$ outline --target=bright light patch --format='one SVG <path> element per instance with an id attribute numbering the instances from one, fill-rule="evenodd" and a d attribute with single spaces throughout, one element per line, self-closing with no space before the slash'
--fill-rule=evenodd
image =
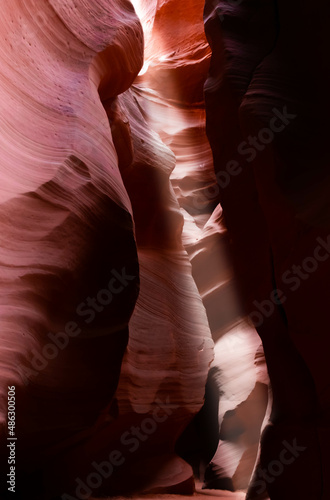
<path id="1" fill-rule="evenodd" d="M 143 18 L 144 12 L 144 11 L 141 0 L 131 0 L 131 2 L 133 6 L 138 17 L 139 17 L 141 21 L 141 23 Z"/>

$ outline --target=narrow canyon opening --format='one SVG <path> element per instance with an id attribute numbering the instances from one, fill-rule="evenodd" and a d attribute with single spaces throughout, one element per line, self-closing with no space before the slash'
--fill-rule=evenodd
<path id="1" fill-rule="evenodd" d="M 1 499 L 80 500 L 103 498 L 197 498 L 212 497 L 254 500 L 329 500 L 330 403 L 327 341 L 330 258 L 329 163 L 329 33 L 327 22 L 330 7 L 321 4 L 313 9 L 306 2 L 275 0 L 65 0 L 14 0 L 1 4 L 0 41 L 0 335 L 0 447 Z"/>

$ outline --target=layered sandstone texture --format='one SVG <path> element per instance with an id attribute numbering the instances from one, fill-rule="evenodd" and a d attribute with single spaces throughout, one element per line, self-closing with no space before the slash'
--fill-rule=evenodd
<path id="1" fill-rule="evenodd" d="M 151 8 L 152 2 L 136 2 L 146 38 L 146 49 L 144 66 L 132 89 L 143 108 L 148 114 L 148 122 L 175 154 L 177 164 L 171 174 L 171 182 L 184 219 L 182 240 L 190 259 L 193 275 L 206 310 L 213 339 L 216 343 L 216 354 L 213 365 L 221 371 L 216 381 L 220 394 L 218 419 L 221 424 L 226 412 L 235 410 L 243 401 L 248 400 L 240 413 L 243 421 L 239 427 L 240 443 L 231 440 L 231 433 L 222 431 L 222 440 L 229 452 L 223 453 L 223 447 L 219 448 L 214 459 L 233 483 L 235 488 L 247 488 L 257 457 L 260 428 L 264 418 L 268 399 L 268 378 L 265 364 L 256 369 L 254 361 L 260 341 L 254 328 L 247 323 L 239 298 L 230 255 L 230 246 L 222 209 L 219 203 L 219 187 L 215 176 L 211 151 L 205 132 L 205 113 L 203 97 L 203 86 L 209 67 L 211 51 L 206 41 L 202 21 L 203 1 L 193 1 L 184 6 L 169 0 Z M 219 433 L 209 431 L 215 420 L 214 415 L 209 413 L 209 407 L 216 407 L 215 402 L 208 401 L 204 416 L 192 423 L 179 441 L 177 450 L 193 465 L 195 473 L 202 481 L 208 460 L 212 458 L 219 442 Z"/>
<path id="2" fill-rule="evenodd" d="M 1 189 L 0 194 L 1 254 L 1 348 L 0 352 L 1 386 L 1 436 L 2 470 L 6 470 L 7 409 L 7 386 L 16 386 L 17 427 L 20 455 L 17 467 L 17 492 L 24 497 L 45 499 L 73 495 L 110 495 L 132 490 L 155 491 L 175 489 L 193 492 L 192 469 L 174 453 L 175 440 L 202 405 L 208 368 L 213 358 L 213 343 L 203 302 L 192 275 L 191 265 L 182 240 L 183 217 L 169 177 L 175 165 L 175 156 L 147 119 L 148 111 L 138 89 L 130 88 L 143 64 L 143 30 L 130 1 L 60 1 L 24 0 L 1 4 L 0 104 L 1 108 Z M 100 464 L 106 462 L 108 468 L 100 474 Z"/>
<path id="3" fill-rule="evenodd" d="M 259 439 L 268 400 L 268 378 L 257 330 L 263 341 L 274 398 L 272 424 L 263 433 L 260 461 L 247 497 L 251 498 L 327 500 L 330 495 L 324 472 L 329 468 L 329 404 L 326 341 L 330 262 L 326 119 L 329 113 L 326 8 L 322 5 L 311 12 L 306 3 L 207 0 L 202 21 L 204 1 L 129 0 L 15 0 L 1 3 L 0 102 L 1 187 L 0 191 L 1 285 L 0 291 L 1 449 L 4 471 L 7 466 L 7 387 L 16 385 L 17 435 L 20 445 L 17 488 L 24 497 L 45 499 L 115 495 L 134 492 L 193 493 L 192 467 L 178 456 L 188 454 L 175 447 L 179 437 L 202 406 L 208 370 L 212 363 L 220 369 L 219 446 L 212 463 L 218 488 L 247 489 L 259 451 Z M 280 460 L 289 445 L 296 459 L 286 467 Z M 201 459 L 199 474 L 202 479 L 208 464 Z M 269 480 L 259 475 L 272 466 Z M 202 98 L 205 79 L 206 115 Z M 215 443 L 205 453 L 211 457 Z"/>

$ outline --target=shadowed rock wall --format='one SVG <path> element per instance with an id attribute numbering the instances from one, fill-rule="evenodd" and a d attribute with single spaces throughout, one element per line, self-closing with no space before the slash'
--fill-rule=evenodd
<path id="1" fill-rule="evenodd" d="M 231 248 L 246 313 L 262 338 L 274 395 L 272 425 L 267 428 L 262 439 L 261 464 L 265 470 L 283 453 L 283 442 L 297 442 L 303 450 L 288 468 L 279 462 L 281 472 L 266 479 L 258 476 L 259 484 L 249 498 L 257 498 L 256 491 L 267 488 L 272 499 L 300 498 L 323 499 L 329 497 L 329 485 L 325 473 L 329 466 L 329 378 L 326 348 L 328 327 L 327 302 L 329 294 L 329 236 L 330 232 L 329 205 L 329 162 L 327 145 L 329 102 L 328 96 L 329 74 L 328 56 L 329 36 L 325 20 L 329 13 L 328 7 L 321 4 L 310 9 L 309 3 L 261 2 L 206 1 L 204 16 L 206 33 L 212 49 L 211 67 L 205 87 L 207 130 L 213 153 L 215 168 L 220 187 L 220 199 L 232 244 Z M 308 477 L 307 485 L 301 477 Z"/>

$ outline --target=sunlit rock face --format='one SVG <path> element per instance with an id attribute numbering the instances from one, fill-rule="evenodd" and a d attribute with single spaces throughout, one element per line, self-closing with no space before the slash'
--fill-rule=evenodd
<path id="1" fill-rule="evenodd" d="M 326 344 L 328 327 L 327 298 L 329 294 L 329 244 L 330 224 L 328 198 L 329 188 L 327 143 L 329 106 L 328 92 L 329 80 L 329 65 L 325 47 L 329 47 L 329 32 L 324 20 L 329 8 L 310 10 L 308 3 L 263 2 L 259 3 L 250 1 L 232 2 L 206 0 L 205 12 L 206 33 L 212 49 L 210 72 L 205 87 L 207 128 L 220 187 L 220 200 L 231 240 L 231 248 L 245 309 L 262 338 L 274 395 L 273 425 L 265 430 L 261 450 L 261 468 L 267 470 L 284 452 L 284 442 L 297 442 L 301 449 L 289 467 L 278 461 L 281 472 L 270 475 L 270 479 L 261 478 L 257 469 L 255 487 L 251 489 L 249 498 L 258 498 L 268 489 L 271 499 L 312 498 L 329 498 L 329 483 L 324 474 L 329 467 L 329 377 Z"/>
<path id="2" fill-rule="evenodd" d="M 38 2 L 27 0 L 2 6 L 0 31 L 3 50 L 0 57 L 1 155 L 1 353 L 1 432 L 2 470 L 6 469 L 6 426 L 7 386 L 16 385 L 17 405 L 17 436 L 21 447 L 17 470 L 17 489 L 26 497 L 45 499 L 63 495 L 109 494 L 130 488 L 154 491 L 175 487 L 191 492 L 193 488 L 191 467 L 173 453 L 176 438 L 202 405 L 208 368 L 213 358 L 213 344 L 203 303 L 192 276 L 191 265 L 181 239 L 183 218 L 169 178 L 175 164 L 175 157 L 147 121 L 136 90 L 127 90 L 142 67 L 143 57 L 143 37 L 141 25 L 129 1 Z M 105 459 L 113 469 L 95 482 L 96 467 Z M 134 436 L 134 426 L 141 426 L 143 433 Z M 114 396 L 120 375 L 118 394 Z"/>
<path id="3" fill-rule="evenodd" d="M 169 413 L 163 422 L 158 422 L 154 431 L 132 454 L 127 454 L 127 463 L 131 482 L 125 486 L 125 470 L 118 471 L 117 485 L 148 491 L 193 491 L 192 468 L 174 453 L 175 443 L 180 434 L 202 405 L 207 372 L 213 357 L 213 343 L 206 314 L 199 291 L 192 277 L 191 264 L 182 240 L 184 220 L 175 190 L 170 180 L 177 163 L 176 152 L 165 139 L 173 136 L 169 115 L 174 112 L 172 124 L 175 131 L 177 117 L 173 108 L 159 90 L 149 83 L 158 69 L 160 55 L 166 54 L 169 47 L 150 53 L 153 59 L 146 74 L 139 78 L 131 89 L 123 94 L 114 102 L 105 103 L 117 152 L 121 174 L 132 203 L 140 267 L 141 284 L 139 298 L 130 323 L 130 337 L 127 351 L 124 358 L 117 396 L 120 415 L 138 425 L 146 419 L 151 419 L 160 401 L 167 404 Z M 158 10 L 150 6 L 143 12 L 143 3 L 137 6 L 146 30 L 146 61 L 148 61 L 148 36 L 158 40 L 158 47 L 162 47 L 159 26 Z M 180 62 L 183 67 L 186 63 L 185 56 Z M 178 85 L 173 82 L 173 88 L 178 89 Z M 172 83 L 172 77 L 164 80 Z M 168 126 L 168 134 L 162 134 Z M 202 32 L 202 22 L 198 27 Z M 149 34 L 148 26 L 153 26 Z"/>
<path id="4" fill-rule="evenodd" d="M 247 324 L 239 299 L 230 256 L 230 245 L 219 200 L 219 188 L 216 183 L 211 151 L 205 132 L 205 115 L 204 104 L 200 101 L 210 59 L 210 50 L 206 45 L 202 18 L 203 2 L 192 2 L 184 16 L 178 3 L 168 2 L 161 5 L 162 16 L 149 5 L 139 3 L 138 9 L 143 25 L 146 29 L 146 60 L 142 73 L 135 82 L 133 90 L 140 105 L 147 115 L 151 127 L 171 149 L 176 158 L 176 165 L 171 174 L 171 182 L 184 219 L 182 240 L 192 265 L 192 273 L 205 307 L 213 339 L 216 343 L 216 357 L 213 365 L 220 369 L 218 380 L 220 396 L 219 417 L 220 424 L 227 411 L 234 411 L 244 400 L 248 399 L 239 415 L 243 420 L 243 432 L 241 424 L 239 443 L 233 441 L 225 429 L 222 433 L 222 440 L 227 451 L 223 453 L 224 446 L 219 446 L 214 461 L 233 482 L 235 488 L 247 488 L 257 456 L 260 427 L 265 415 L 268 398 L 267 370 L 264 365 L 262 383 L 256 372 L 254 360 L 260 341 L 254 328 Z M 205 445 L 200 445 L 208 431 L 196 431 L 196 425 L 211 426 L 214 419 L 207 408 L 204 412 L 204 424 L 191 425 L 180 439 L 177 449 L 194 467 L 195 474 L 203 481 L 207 458 L 213 458 L 215 436 Z M 190 76 L 183 85 L 176 72 L 179 67 L 183 71 L 189 66 Z M 203 62 L 198 47 L 205 47 Z M 166 67 L 166 77 L 157 78 Z M 176 29 L 170 36 L 173 25 Z M 209 404 L 214 409 L 216 402 Z M 196 443 L 188 442 L 196 438 Z"/>

